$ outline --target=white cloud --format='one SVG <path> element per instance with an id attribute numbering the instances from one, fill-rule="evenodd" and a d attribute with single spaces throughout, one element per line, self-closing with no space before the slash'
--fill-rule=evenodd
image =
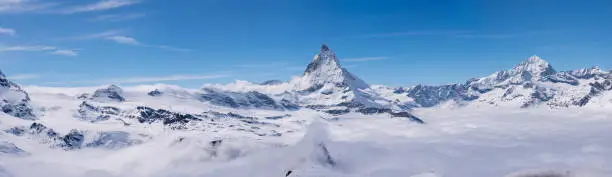
<path id="1" fill-rule="evenodd" d="M 8 79 L 13 80 L 23 80 L 36 79 L 41 77 L 41 75 L 37 74 L 16 74 L 18 75 L 7 76 Z"/>
<path id="2" fill-rule="evenodd" d="M 0 27 L 0 35 L 5 35 L 12 36 L 16 35 L 16 31 L 13 29 Z"/>
<path id="3" fill-rule="evenodd" d="M 79 36 L 75 36 L 62 38 L 62 39 L 73 40 L 85 40 L 100 39 L 109 38 L 109 37 L 121 35 L 123 32 L 120 30 L 107 30 L 109 31 L 105 31 L 97 33 L 83 35 Z"/>
<path id="4" fill-rule="evenodd" d="M 141 1 L 135 0 L 103 0 L 95 3 L 79 6 L 75 6 L 62 11 L 62 13 L 71 14 L 73 13 L 86 12 L 101 11 L 119 8 L 136 4 L 140 2 Z"/>
<path id="5" fill-rule="evenodd" d="M 141 77 L 121 78 L 103 79 L 83 81 L 61 82 L 49 82 L 46 84 L 104 84 L 115 83 L 119 84 L 140 83 L 149 83 L 160 82 L 173 81 L 196 80 L 201 80 L 221 78 L 228 77 L 228 75 L 172 75 L 170 76 L 146 77 Z"/>
<path id="6" fill-rule="evenodd" d="M 128 36 L 111 36 L 106 38 L 115 42 L 123 44 L 138 45 L 140 44 L 136 39 Z"/>
<path id="7" fill-rule="evenodd" d="M 145 14 L 143 13 L 132 13 L 128 14 L 110 14 L 97 16 L 89 20 L 92 21 L 100 21 L 115 22 L 131 20 L 141 18 L 145 16 Z"/>
<path id="8" fill-rule="evenodd" d="M 38 12 L 43 11 L 47 9 L 56 5 L 58 4 L 56 3 L 42 2 L 43 1 L 33 0 L 0 0 L 0 13 L 13 13 L 34 12 Z"/>
<path id="9" fill-rule="evenodd" d="M 0 46 L 0 52 L 39 52 L 52 51 L 47 53 L 57 55 L 72 56 L 77 56 L 78 54 L 77 52 L 73 50 L 59 49 L 58 48 L 53 46 L 39 45 L 32 45 L 28 46 L 19 45 L 15 46 Z"/>
<path id="10" fill-rule="evenodd" d="M 170 51 L 182 52 L 191 51 L 191 49 L 182 48 L 166 45 L 161 45 L 149 44 L 141 42 L 137 39 L 133 37 L 125 35 L 124 31 L 118 30 L 110 30 L 108 31 L 80 36 L 68 37 L 62 39 L 77 40 L 98 40 L 102 39 L 112 41 L 120 44 L 124 44 L 136 46 L 153 48 L 165 50 Z"/>
<path id="11" fill-rule="evenodd" d="M 370 61 L 385 60 L 389 58 L 387 57 L 364 57 L 362 58 L 351 58 L 343 59 L 344 62 L 363 62 Z"/>
<path id="12" fill-rule="evenodd" d="M 43 51 L 54 50 L 57 48 L 52 46 L 36 45 L 32 45 L 34 46 L 0 46 L 0 52 L 9 52 L 28 51 Z"/>
<path id="13" fill-rule="evenodd" d="M 76 56 L 79 54 L 74 50 L 56 50 L 52 52 L 49 53 L 52 54 L 56 55 L 71 56 Z"/>

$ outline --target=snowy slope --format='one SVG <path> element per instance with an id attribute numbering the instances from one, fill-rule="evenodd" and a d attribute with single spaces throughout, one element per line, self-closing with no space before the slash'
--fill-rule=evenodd
<path id="1" fill-rule="evenodd" d="M 28 94 L 18 85 L 8 80 L 4 74 L 0 70 L 0 107 L 4 113 L 17 117 L 24 119 L 34 119 L 36 118 L 32 111 L 30 103 L 30 98 Z"/>
<path id="2" fill-rule="evenodd" d="M 602 71 L 597 67 L 567 71 L 556 71 L 548 62 L 537 56 L 532 56 L 511 69 L 496 72 L 486 77 L 471 79 L 463 83 L 434 86 L 420 85 L 394 92 L 396 97 L 407 97 L 412 98 L 413 102 L 405 103 L 405 107 L 420 107 L 449 106 L 453 107 L 462 106 L 485 107 L 514 107 L 518 108 L 539 107 L 561 108 L 568 107 L 579 107 L 591 104 L 590 100 L 610 90 L 607 83 L 612 82 L 611 73 Z M 609 104 L 601 101 L 596 104 Z"/>
<path id="3" fill-rule="evenodd" d="M 29 86 L 19 86 L 0 74 L 0 105 L 4 109 L 0 114 L 0 176 L 97 176 L 101 177 L 122 176 L 208 176 L 212 177 L 273 176 L 308 177 L 340 176 L 431 177 L 464 177 L 483 176 L 516 177 L 546 176 L 561 177 L 612 177 L 612 145 L 608 134 L 612 133 L 612 74 L 596 67 L 569 71 L 557 71 L 546 61 L 536 56 L 531 57 L 513 68 L 462 83 L 436 86 L 420 85 L 408 88 L 368 84 L 342 67 L 335 53 L 324 44 L 303 74 L 285 82 L 273 81 L 260 84 L 241 81 L 229 84 L 208 84 L 199 90 L 164 84 L 129 86 L 112 85 L 72 88 Z"/>

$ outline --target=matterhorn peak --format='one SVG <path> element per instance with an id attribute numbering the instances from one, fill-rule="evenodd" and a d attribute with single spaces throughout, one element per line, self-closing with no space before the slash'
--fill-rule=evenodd
<path id="1" fill-rule="evenodd" d="M 329 47 L 325 44 L 322 44 L 321 48 L 321 52 L 328 51 L 330 51 Z"/>
<path id="2" fill-rule="evenodd" d="M 314 58 L 313 60 L 307 67 L 302 78 L 302 87 L 306 86 L 306 88 L 313 86 L 319 86 L 323 85 L 327 83 L 333 83 L 333 85 L 344 86 L 348 86 L 358 88 L 365 88 L 369 87 L 367 84 L 347 71 L 346 69 L 342 67 L 335 53 L 326 44 L 322 44 L 320 51 Z"/>
<path id="3" fill-rule="evenodd" d="M 342 70 L 341 66 L 338 59 L 335 54 L 326 44 L 322 44 L 320 51 L 320 53 L 316 55 L 314 59 L 308 66 L 304 74 L 307 75 L 305 74 L 311 73 L 317 70 L 323 69 L 330 70 Z"/>
<path id="4" fill-rule="evenodd" d="M 536 55 L 532 55 L 527 61 L 532 62 L 547 62 L 544 60 L 540 57 Z"/>

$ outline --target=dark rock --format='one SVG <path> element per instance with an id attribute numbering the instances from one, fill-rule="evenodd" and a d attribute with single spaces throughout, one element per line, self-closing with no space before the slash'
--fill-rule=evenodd
<path id="1" fill-rule="evenodd" d="M 329 113 L 327 114 L 338 115 L 345 114 L 350 112 L 350 110 L 348 109 L 334 109 L 330 110 L 326 110 L 323 112 Z"/>
<path id="2" fill-rule="evenodd" d="M 19 118 L 29 120 L 33 120 L 37 117 L 33 114 L 33 110 L 30 104 L 30 98 L 27 92 L 26 92 L 18 85 L 8 80 L 4 74 L 0 70 L 0 89 L 7 91 L 0 93 L 0 109 L 5 113 L 12 116 Z M 4 97 L 4 94 L 10 94 L 10 97 Z"/>
<path id="3" fill-rule="evenodd" d="M 122 111 L 118 108 L 117 108 L 109 106 L 95 106 L 85 101 L 84 101 L 79 105 L 79 109 L 77 111 L 78 115 L 76 116 L 83 120 L 86 120 L 94 122 L 107 120 L 112 116 L 117 116 Z"/>
<path id="4" fill-rule="evenodd" d="M 299 110 L 300 108 L 300 106 L 296 104 L 291 102 L 291 101 L 284 99 L 283 98 L 280 102 L 280 105 L 285 108 L 285 109 L 294 111 L 295 110 Z"/>
<path id="5" fill-rule="evenodd" d="M 80 149 L 82 146 L 84 142 L 85 138 L 83 132 L 76 130 L 73 129 L 66 135 L 61 138 L 62 142 L 63 142 L 62 147 L 64 147 L 66 149 Z"/>
<path id="6" fill-rule="evenodd" d="M 84 94 L 79 94 L 81 95 L 77 96 L 77 99 L 88 99 L 90 96 L 90 94 L 86 93 L 82 93 Z"/>
<path id="7" fill-rule="evenodd" d="M 137 109 L 140 113 L 139 116 L 136 117 L 140 123 L 151 123 L 159 121 L 163 122 L 164 125 L 177 124 L 185 124 L 191 121 L 199 121 L 203 120 L 199 118 L 190 114 L 185 114 L 172 112 L 162 109 L 155 109 L 143 106 L 138 106 Z"/>
<path id="8" fill-rule="evenodd" d="M 391 109 L 385 108 L 379 108 L 369 107 L 365 108 L 362 108 L 355 111 L 366 115 L 375 114 L 387 113 L 391 112 Z"/>
<path id="9" fill-rule="evenodd" d="M 211 103 L 215 105 L 230 107 L 235 108 L 252 108 L 265 109 L 284 110 L 285 108 L 277 103 L 274 99 L 266 95 L 256 91 L 242 92 L 236 92 L 222 91 L 209 88 L 204 88 L 203 91 L 204 93 L 200 94 L 200 99 Z"/>
<path id="10" fill-rule="evenodd" d="M 154 96 L 160 96 L 164 93 L 162 92 L 157 89 L 154 90 L 149 92 L 148 91 L 147 95 L 152 96 L 156 97 Z"/>
<path id="11" fill-rule="evenodd" d="M 265 117 L 263 118 L 268 119 L 275 120 L 280 119 L 288 117 L 291 117 L 291 115 L 287 114 L 279 116 L 271 116 Z"/>
<path id="12" fill-rule="evenodd" d="M 123 90 L 119 87 L 115 85 L 111 85 L 106 88 L 99 89 L 94 92 L 92 96 L 92 99 L 100 101 L 116 101 L 121 102 L 125 101 L 125 98 L 122 96 Z"/>
<path id="13" fill-rule="evenodd" d="M 283 81 L 277 80 L 267 80 L 269 81 L 265 81 L 261 83 L 259 84 L 261 85 L 278 85 L 283 83 Z"/>
<path id="14" fill-rule="evenodd" d="M 211 141 L 210 144 L 212 147 L 216 147 L 220 146 L 223 141 L 224 140 L 213 140 L 215 141 Z"/>
<path id="15" fill-rule="evenodd" d="M 463 101 L 467 101 L 476 99 L 479 97 L 468 95 L 469 87 L 465 85 L 455 84 L 449 84 L 451 85 L 435 86 L 430 86 L 418 85 L 408 90 L 408 96 L 414 98 L 415 102 L 420 105 L 424 107 L 431 107 L 439 104 L 445 101 L 452 100 Z M 488 90 L 481 90 L 474 86 L 473 89 L 479 92 L 488 92 Z"/>
<path id="16" fill-rule="evenodd" d="M 580 84 L 580 82 L 573 76 L 565 72 L 559 72 L 557 73 L 546 77 L 547 80 L 554 83 L 565 83 L 567 84 L 576 86 Z"/>
<path id="17" fill-rule="evenodd" d="M 425 124 L 425 121 L 424 121 L 418 117 L 415 116 L 407 112 L 390 112 L 390 114 L 394 117 L 402 117 L 410 119 L 410 120 L 419 124 Z"/>
<path id="18" fill-rule="evenodd" d="M 7 133 L 8 133 L 19 136 L 25 135 L 23 134 L 27 131 L 24 128 L 20 127 L 13 127 L 7 130 L 4 131 Z"/>

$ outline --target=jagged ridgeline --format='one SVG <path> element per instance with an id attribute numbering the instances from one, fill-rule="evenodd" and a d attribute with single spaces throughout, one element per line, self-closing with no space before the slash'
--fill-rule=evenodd
<path id="1" fill-rule="evenodd" d="M 95 89 L 65 88 L 58 92 L 39 88 L 33 93 L 11 81 L 0 71 L 0 106 L 4 114 L 27 123 L 14 123 L 3 127 L 2 131 L 11 135 L 32 137 L 65 149 L 77 149 L 85 147 L 98 147 L 117 148 L 146 141 L 148 137 L 143 137 L 122 131 L 101 131 L 81 130 L 77 127 L 69 127 L 83 123 L 117 125 L 121 127 L 160 125 L 171 130 L 197 130 L 214 132 L 225 129 L 257 136 L 281 136 L 296 131 L 282 125 L 288 122 L 299 124 L 306 122 L 300 116 L 315 113 L 331 121 L 347 117 L 390 118 L 404 120 L 408 123 L 426 123 L 427 119 L 421 119 L 411 113 L 413 109 L 451 105 L 459 107 L 475 106 L 484 108 L 509 107 L 529 109 L 535 107 L 552 107 L 557 108 L 599 106 L 612 104 L 609 100 L 612 88 L 612 74 L 597 67 L 567 71 L 559 71 L 541 57 L 533 56 L 507 70 L 499 71 L 485 77 L 470 79 L 462 83 L 435 86 L 421 85 L 410 87 L 390 87 L 378 85 L 370 85 L 342 66 L 336 53 L 327 45 L 322 45 L 319 52 L 305 69 L 303 74 L 287 81 L 272 80 L 261 83 L 239 82 L 223 85 L 206 85 L 200 89 L 190 89 L 161 84 L 145 86 L 123 87 L 112 85 Z M 67 127 L 51 127 L 46 122 L 58 120 L 69 122 Z M 69 121 L 81 121 L 75 125 Z M 8 142 L 5 147 L 13 147 Z"/>

